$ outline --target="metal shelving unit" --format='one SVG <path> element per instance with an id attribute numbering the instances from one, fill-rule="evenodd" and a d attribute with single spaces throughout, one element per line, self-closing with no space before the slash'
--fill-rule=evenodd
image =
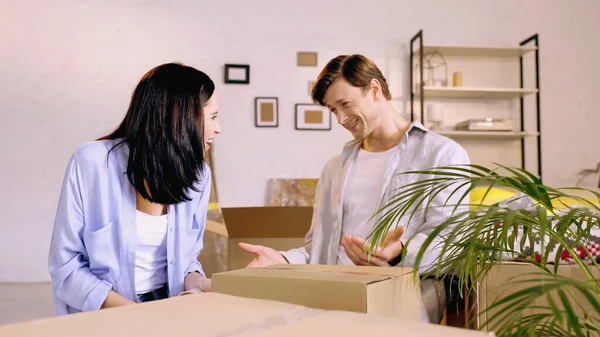
<path id="1" fill-rule="evenodd" d="M 460 46 L 424 45 L 423 40 L 423 31 L 421 30 L 411 39 L 410 54 L 411 67 L 410 72 L 411 93 L 410 98 L 411 121 L 415 119 L 415 98 L 417 94 L 420 104 L 420 120 L 424 122 L 424 104 L 426 98 L 493 99 L 520 99 L 520 131 L 440 131 L 439 134 L 452 138 L 478 138 L 498 140 L 521 140 L 521 164 L 524 169 L 526 156 L 525 137 L 537 137 L 537 153 L 538 177 L 542 177 L 540 102 L 539 67 L 539 40 L 536 34 L 524 40 L 514 47 L 480 46 Z M 519 57 L 519 88 L 460 87 L 441 87 L 425 86 L 423 81 L 424 73 L 424 55 L 437 51 L 446 56 L 469 57 Z M 535 61 L 535 88 L 524 88 L 524 77 L 523 56 L 530 53 L 534 53 Z M 535 114 L 536 118 L 536 132 L 525 130 L 525 113 L 524 98 L 531 95 L 535 96 L 536 104 Z M 415 59 L 418 60 L 419 84 L 415 91 L 415 78 L 414 69 Z"/>

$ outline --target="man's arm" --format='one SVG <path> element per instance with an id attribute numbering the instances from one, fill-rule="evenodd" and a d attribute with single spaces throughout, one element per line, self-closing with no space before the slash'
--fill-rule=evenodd
<path id="1" fill-rule="evenodd" d="M 311 221 L 311 225 L 309 230 L 305 237 L 305 246 L 282 252 L 280 252 L 287 261 L 292 264 L 306 264 L 309 262 L 312 251 L 312 246 L 314 229 L 319 226 L 323 226 L 322 219 L 323 204 L 327 195 L 332 192 L 328 191 L 331 185 L 329 181 L 330 172 L 332 164 L 335 158 L 329 161 L 324 167 L 321 173 L 321 175 L 317 183 L 315 194 L 315 202 L 313 206 L 313 213 Z"/>
<path id="2" fill-rule="evenodd" d="M 324 167 L 316 187 L 315 202 L 313 206 L 313 213 L 311 221 L 311 225 L 309 230 L 305 237 L 305 246 L 284 251 L 276 251 L 272 248 L 256 245 L 252 245 L 240 242 L 239 247 L 243 250 L 255 254 L 256 258 L 247 267 L 260 267 L 279 263 L 302 264 L 308 264 L 312 253 L 313 236 L 315 228 L 322 226 L 322 211 L 324 202 L 330 185 L 329 180 L 330 172 L 330 168 L 335 159 L 333 157 Z"/>
<path id="3" fill-rule="evenodd" d="M 460 185 L 451 185 L 433 197 L 429 206 L 425 211 L 425 220 L 421 225 L 413 237 L 400 239 L 404 246 L 406 253 L 400 265 L 410 266 L 414 266 L 416 259 L 418 253 L 425 241 L 437 226 L 452 216 L 455 207 L 468 189 L 466 185 L 455 191 Z M 418 267 L 421 272 L 426 272 L 431 270 L 435 265 L 442 252 L 445 238 L 439 235 L 429 246 Z M 456 165 L 466 165 L 470 164 L 470 160 L 466 151 L 460 146 L 454 143 L 454 146 L 445 152 L 445 154 L 437 164 L 436 167 Z M 463 200 L 461 205 L 456 208 L 456 214 L 468 210 L 469 196 L 467 195 Z M 453 231 L 453 227 L 448 227 L 445 232 Z M 427 206 L 427 199 L 423 204 Z"/>

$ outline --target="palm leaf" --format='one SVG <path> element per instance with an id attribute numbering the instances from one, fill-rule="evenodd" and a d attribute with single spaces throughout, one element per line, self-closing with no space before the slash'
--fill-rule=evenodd
<path id="1" fill-rule="evenodd" d="M 539 280 L 520 282 L 530 287 L 513 293 L 498 300 L 482 312 L 498 311 L 484 326 L 493 326 L 498 336 L 526 336 L 539 334 L 551 336 L 582 336 L 600 330 L 600 282 L 593 277 L 592 270 L 600 271 L 598 264 L 594 260 L 590 266 L 578 255 L 571 244 L 573 238 L 577 241 L 591 241 L 591 230 L 600 224 L 600 207 L 585 198 L 567 193 L 571 190 L 587 191 L 583 189 L 558 189 L 543 185 L 539 178 L 525 170 L 499 165 L 493 169 L 475 165 L 461 165 L 411 171 L 402 173 L 414 175 L 417 180 L 397 189 L 392 197 L 372 216 L 376 223 L 367 239 L 369 253 L 383 242 L 388 231 L 401 224 L 407 226 L 418 219 L 422 221 L 437 208 L 451 207 L 452 213 L 427 234 L 415 257 L 415 266 L 422 266 L 425 262 L 434 264 L 428 271 L 415 268 L 415 276 L 453 277 L 457 279 L 461 293 L 465 289 L 472 289 L 475 284 L 483 279 L 496 264 L 503 260 L 519 257 L 536 266 L 544 276 L 544 287 L 539 287 Z M 475 205 L 469 204 L 469 193 L 478 187 L 486 187 L 482 201 L 496 187 L 508 187 L 525 197 L 530 197 L 536 207 L 534 212 L 512 209 L 507 205 L 485 205 L 481 202 Z M 557 275 L 561 252 L 566 250 L 573 258 L 574 263 L 582 270 L 588 282 L 580 282 Z M 586 208 L 565 208 L 567 212 L 557 212 L 552 202 L 564 198 L 573 199 Z M 540 263 L 533 261 L 534 239 L 541 237 Z M 553 268 L 547 268 L 549 254 L 554 245 L 558 246 Z M 593 308 L 593 313 L 578 314 L 584 306 Z M 544 307 L 536 304 L 538 299 L 546 299 Z M 589 191 L 593 195 L 600 201 L 600 193 Z M 537 309 L 535 314 L 525 313 L 532 308 Z M 444 192 L 448 193 L 445 199 L 440 197 Z M 411 246 L 410 238 L 405 245 Z M 589 253 L 584 246 L 584 252 Z"/>

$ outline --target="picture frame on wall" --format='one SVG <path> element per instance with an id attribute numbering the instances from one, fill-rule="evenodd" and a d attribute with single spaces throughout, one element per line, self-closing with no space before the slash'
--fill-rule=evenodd
<path id="1" fill-rule="evenodd" d="M 278 127 L 278 97 L 255 97 L 255 127 Z"/>
<path id="2" fill-rule="evenodd" d="M 297 65 L 303 67 L 316 67 L 318 64 L 318 56 L 317 52 L 313 52 L 301 51 L 297 53 Z"/>
<path id="3" fill-rule="evenodd" d="M 224 82 L 231 84 L 250 84 L 250 66 L 241 64 L 225 64 L 224 71 Z"/>
<path id="4" fill-rule="evenodd" d="M 331 114 L 328 108 L 315 104 L 309 104 L 299 103 L 295 105 L 295 130 L 313 130 L 324 131 L 331 130 Z"/>

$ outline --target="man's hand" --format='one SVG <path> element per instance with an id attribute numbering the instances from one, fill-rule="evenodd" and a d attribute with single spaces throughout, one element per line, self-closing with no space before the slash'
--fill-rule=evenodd
<path id="1" fill-rule="evenodd" d="M 184 279 L 184 292 L 193 289 L 199 289 L 203 292 L 211 292 L 211 279 L 204 277 L 200 273 L 196 272 L 191 272 L 186 275 Z"/>
<path id="2" fill-rule="evenodd" d="M 368 253 L 369 243 L 365 242 L 365 240 L 357 236 L 343 235 L 342 244 L 347 255 L 355 265 L 372 266 L 388 266 L 387 262 L 398 256 L 402 253 L 403 245 L 401 241 L 399 240 L 406 229 L 402 226 L 398 226 L 397 228 L 388 232 L 385 238 L 382 246 L 376 247 L 369 258 Z"/>
<path id="3" fill-rule="evenodd" d="M 259 245 L 253 245 L 245 243 L 239 243 L 239 248 L 245 251 L 250 253 L 255 254 L 255 258 L 246 268 L 257 268 L 277 264 L 282 264 L 289 263 L 279 252 L 271 248 Z"/>

